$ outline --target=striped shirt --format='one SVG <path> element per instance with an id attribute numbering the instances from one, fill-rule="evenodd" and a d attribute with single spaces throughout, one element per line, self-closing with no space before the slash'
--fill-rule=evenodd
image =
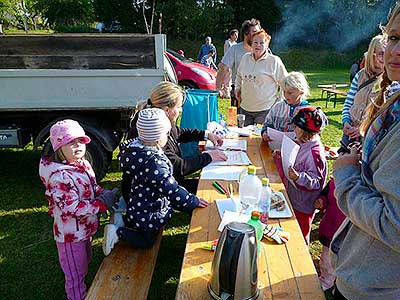
<path id="1" fill-rule="evenodd" d="M 351 124 L 352 122 L 350 114 L 350 109 L 352 106 L 354 102 L 354 98 L 358 88 L 358 82 L 360 74 L 362 70 L 360 70 L 355 76 L 352 81 L 351 84 L 350 88 L 347 94 L 347 96 L 345 100 L 342 112 L 342 122 L 343 124 L 347 122 Z"/>

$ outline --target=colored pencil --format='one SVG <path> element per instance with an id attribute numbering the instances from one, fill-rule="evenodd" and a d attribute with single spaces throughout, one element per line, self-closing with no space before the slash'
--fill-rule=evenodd
<path id="1" fill-rule="evenodd" d="M 217 184 L 218 183 L 214 181 L 213 183 L 212 181 L 212 184 L 221 194 L 225 194 L 224 190 Z"/>
<path id="2" fill-rule="evenodd" d="M 223 190 L 225 194 L 228 194 L 228 192 L 225 187 L 221 184 L 219 182 L 215 181 L 218 186 Z"/>

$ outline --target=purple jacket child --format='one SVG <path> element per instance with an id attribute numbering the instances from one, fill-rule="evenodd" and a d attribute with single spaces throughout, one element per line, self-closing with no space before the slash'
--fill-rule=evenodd
<path id="1" fill-rule="evenodd" d="M 315 210 L 314 206 L 314 202 L 319 196 L 326 181 L 325 180 L 327 172 L 327 165 L 322 144 L 318 135 L 312 140 L 301 144 L 296 160 L 293 167 L 300 173 L 300 175 L 294 186 L 290 181 L 287 189 L 293 208 L 298 211 L 305 214 L 313 214 Z"/>

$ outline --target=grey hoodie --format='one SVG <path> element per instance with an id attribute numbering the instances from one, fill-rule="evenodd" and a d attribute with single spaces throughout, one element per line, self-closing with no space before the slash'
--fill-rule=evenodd
<path id="1" fill-rule="evenodd" d="M 398 122 L 387 134 L 372 152 L 370 160 L 370 167 L 373 174 L 373 183 L 376 190 L 369 188 L 362 179 L 360 169 L 355 166 L 348 166 L 336 168 L 333 173 L 336 186 L 335 194 L 340 208 L 348 218 L 344 222 L 335 235 L 331 244 L 332 264 L 336 269 L 337 279 L 336 283 L 340 292 L 349 300 L 400 300 L 400 174 L 399 170 L 400 164 L 400 122 Z"/>

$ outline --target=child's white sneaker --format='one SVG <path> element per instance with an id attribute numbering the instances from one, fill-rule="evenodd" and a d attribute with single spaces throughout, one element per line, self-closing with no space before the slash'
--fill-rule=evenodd
<path id="1" fill-rule="evenodd" d="M 121 212 L 113 212 L 115 213 L 111 213 L 110 219 L 110 223 L 111 223 L 117 226 L 118 227 L 125 227 L 124 221 L 123 220 L 123 216 Z"/>
<path id="2" fill-rule="evenodd" d="M 119 239 L 117 233 L 118 226 L 117 226 L 113 224 L 107 224 L 104 229 L 104 236 L 102 246 L 104 255 L 107 256 L 109 255 L 114 247 L 115 244 L 117 243 Z"/>

